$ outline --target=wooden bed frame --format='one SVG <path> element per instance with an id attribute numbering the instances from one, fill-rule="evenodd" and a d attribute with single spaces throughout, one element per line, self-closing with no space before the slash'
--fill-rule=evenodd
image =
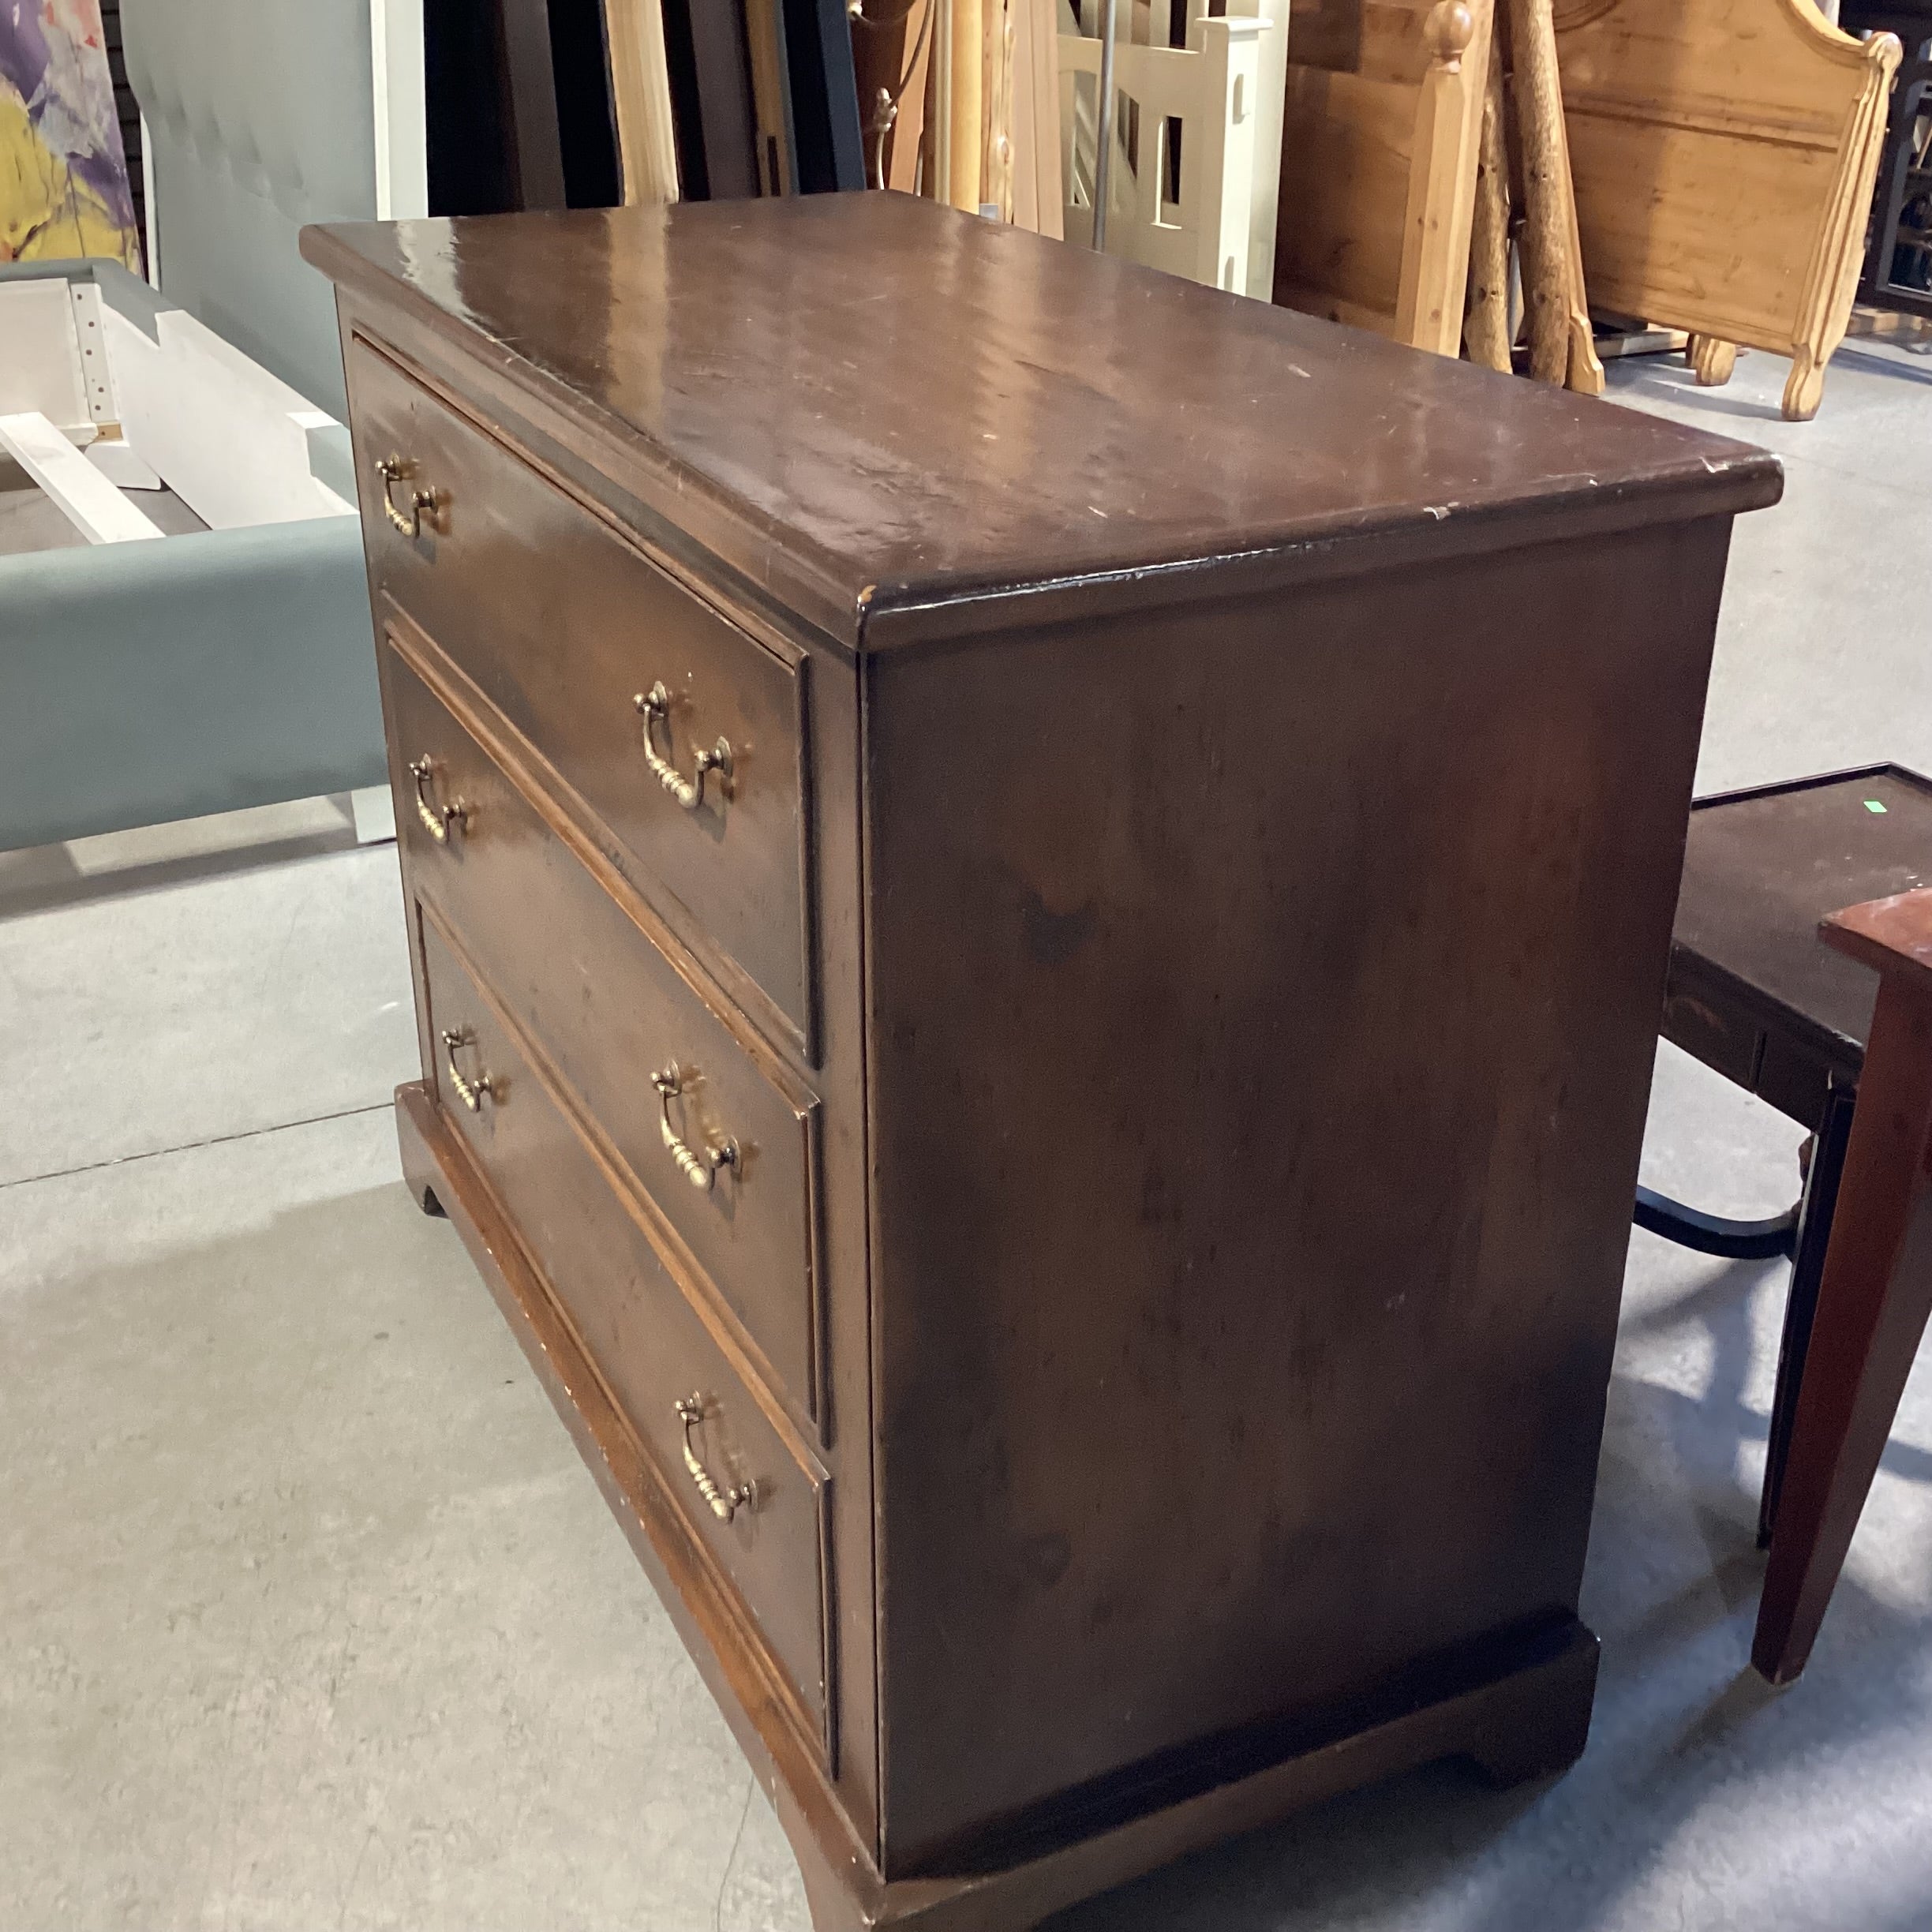
<path id="1" fill-rule="evenodd" d="M 1417 347 L 1454 357 L 1460 352 L 1481 126 L 1492 32 L 1492 0 L 1300 0 L 1294 8 L 1282 134 L 1274 297 L 1277 303 L 1366 328 Z"/>
<path id="2" fill-rule="evenodd" d="M 1899 43 L 1890 34 L 1862 42 L 1829 24 L 1808 0 L 1556 0 L 1556 21 L 1581 241 L 1592 302 L 1694 335 L 1690 356 L 1702 381 L 1723 381 L 1739 343 L 1789 355 L 1793 363 L 1782 402 L 1788 419 L 1808 420 L 1819 407 L 1826 365 L 1848 322 Z"/>

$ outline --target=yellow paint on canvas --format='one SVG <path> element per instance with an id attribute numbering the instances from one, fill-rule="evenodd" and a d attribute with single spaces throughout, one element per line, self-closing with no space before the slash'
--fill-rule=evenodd
<path id="1" fill-rule="evenodd" d="M 0 83 L 0 261 L 18 260 L 51 260 L 87 256 L 113 258 L 138 270 L 139 259 L 135 236 L 121 227 L 100 199 L 42 141 L 19 97 L 12 88 Z"/>

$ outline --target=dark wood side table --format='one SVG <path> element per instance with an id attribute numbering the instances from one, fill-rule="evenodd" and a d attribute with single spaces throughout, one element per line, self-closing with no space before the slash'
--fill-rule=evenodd
<path id="1" fill-rule="evenodd" d="M 1791 1441 L 1870 1032 L 1877 984 L 1869 970 L 1818 941 L 1819 923 L 1849 905 L 1911 890 L 1932 878 L 1932 781 L 1896 766 L 1884 765 L 1712 797 L 1693 807 L 1671 958 L 1663 1036 L 1814 1133 L 1802 1200 L 1790 1214 L 1765 1222 L 1728 1222 L 1641 1189 L 1635 1216 L 1639 1225 L 1704 1252 L 1744 1257 L 1790 1252 L 1794 1263 L 1769 1436 L 1760 1521 L 1760 1545 L 1772 1545 L 1791 1456 Z"/>
<path id="2" fill-rule="evenodd" d="M 1932 1311 L 1932 890 L 1919 889 L 1852 906 L 1825 921 L 1820 935 L 1829 947 L 1879 975 L 1859 1106 L 1847 1151 L 1838 1211 L 1819 1287 L 1810 1348 L 1792 1421 L 1786 1469 L 1754 1645 L 1754 1664 L 1773 1683 L 1788 1683 L 1803 1669 L 1840 1574 Z"/>

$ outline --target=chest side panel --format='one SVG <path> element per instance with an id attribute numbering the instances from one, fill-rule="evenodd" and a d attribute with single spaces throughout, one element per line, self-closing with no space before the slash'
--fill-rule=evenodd
<path id="1" fill-rule="evenodd" d="M 894 1869 L 955 1855 L 995 1820 L 1053 1818 L 1053 1798 L 1215 1736 L 1365 1695 L 1408 1665 L 1577 1602 L 1638 1156 L 1728 526 L 1717 522 L 1309 591 L 1297 599 L 1032 634 L 872 666 L 867 696 L 884 1833 Z"/>

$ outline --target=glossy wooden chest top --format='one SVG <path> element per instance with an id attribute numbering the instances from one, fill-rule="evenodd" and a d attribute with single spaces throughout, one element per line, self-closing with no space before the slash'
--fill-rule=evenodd
<path id="1" fill-rule="evenodd" d="M 311 230 L 309 257 L 346 286 L 373 288 L 545 399 L 652 508 L 841 642 L 878 649 L 928 627 L 930 605 L 990 597 L 1002 614 L 951 612 L 947 623 L 1013 621 L 1009 591 L 1055 615 L 1123 591 L 1133 601 L 1196 594 L 1203 566 L 1245 586 L 1286 581 L 1348 560 L 1438 558 L 1524 541 L 1513 515 L 1531 514 L 1548 534 L 1757 507 L 1777 496 L 1777 464 L 1764 452 L 1458 364 L 893 194 Z"/>

